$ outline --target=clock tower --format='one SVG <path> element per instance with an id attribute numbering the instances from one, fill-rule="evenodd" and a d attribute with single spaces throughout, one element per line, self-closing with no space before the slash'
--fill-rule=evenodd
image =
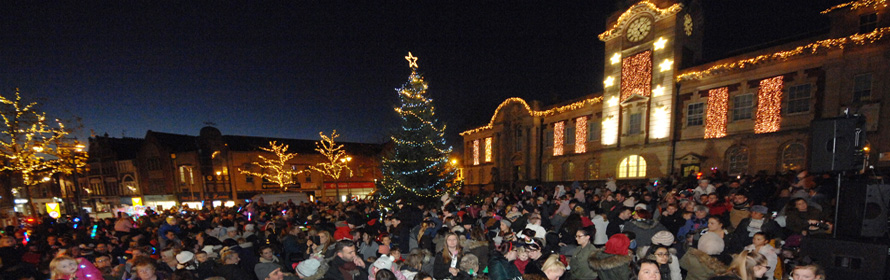
<path id="1" fill-rule="evenodd" d="M 679 108 L 674 108 L 675 77 L 678 70 L 692 65 L 700 59 L 701 33 L 698 29 L 702 21 L 699 0 L 678 1 L 674 0 L 635 0 L 624 10 L 618 11 L 609 20 L 606 31 L 598 36 L 605 44 L 603 121 L 601 139 L 603 146 L 617 148 L 670 142 L 674 115 Z"/>

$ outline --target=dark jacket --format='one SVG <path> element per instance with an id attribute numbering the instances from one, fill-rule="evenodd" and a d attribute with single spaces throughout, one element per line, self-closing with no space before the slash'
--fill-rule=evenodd
<path id="1" fill-rule="evenodd" d="M 219 267 L 218 271 L 218 275 L 228 280 L 245 280 L 256 279 L 254 273 L 249 273 L 236 264 L 230 264 Z"/>
<path id="2" fill-rule="evenodd" d="M 488 262 L 489 269 L 488 274 L 490 279 L 509 280 L 519 280 L 523 279 L 521 274 L 516 266 L 511 262 L 506 259 L 501 253 L 497 252 L 493 252 Z"/>
<path id="3" fill-rule="evenodd" d="M 635 239 L 636 241 L 637 247 L 649 246 L 651 243 L 651 239 L 657 232 L 668 229 L 665 226 L 653 220 L 631 220 L 627 222 L 626 221 L 623 232 L 632 232 L 637 235 Z"/>
<path id="4" fill-rule="evenodd" d="M 451 266 L 451 262 L 445 262 L 441 251 L 435 254 L 433 273 L 434 279 L 442 279 L 447 278 L 453 276 L 449 273 L 449 269 Z M 461 252 L 458 256 L 457 264 L 459 264 L 465 252 Z"/>
<path id="5" fill-rule="evenodd" d="M 326 260 L 328 264 L 328 268 L 324 275 L 324 279 L 345 280 L 351 279 L 354 280 L 361 280 L 368 279 L 368 272 L 367 268 L 358 267 L 352 262 L 348 262 L 335 255 L 334 257 Z"/>
<path id="6" fill-rule="evenodd" d="M 590 265 L 597 273 L 600 280 L 621 280 L 630 279 L 632 274 L 630 264 L 633 258 L 633 254 L 629 251 L 627 255 L 613 255 L 600 250 L 595 250 L 590 256 L 588 260 Z"/>

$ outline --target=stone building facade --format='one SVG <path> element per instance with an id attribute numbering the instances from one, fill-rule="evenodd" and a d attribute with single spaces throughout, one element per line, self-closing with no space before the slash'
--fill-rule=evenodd
<path id="1" fill-rule="evenodd" d="M 611 16 L 600 38 L 605 44 L 603 91 L 569 103 L 545 107 L 519 98 L 508 98 L 496 109 L 488 125 L 463 132 L 465 184 L 472 187 L 497 188 L 541 183 L 564 183 L 599 180 L 612 177 L 622 180 L 649 180 L 674 174 L 684 176 L 698 173 L 725 172 L 730 175 L 752 174 L 763 171 L 769 174 L 804 170 L 813 159 L 813 154 L 811 121 L 841 116 L 845 113 L 865 115 L 868 138 L 864 149 L 867 165 L 882 169 L 890 168 L 890 113 L 886 110 L 890 88 L 884 81 L 890 78 L 890 40 L 884 37 L 890 33 L 890 8 L 882 1 L 856 1 L 832 7 L 822 13 L 832 20 L 828 33 L 701 64 L 703 11 L 699 1 L 650 0 L 637 2 Z"/>

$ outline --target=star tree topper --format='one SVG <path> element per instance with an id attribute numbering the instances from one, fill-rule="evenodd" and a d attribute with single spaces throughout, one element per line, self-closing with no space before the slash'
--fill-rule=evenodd
<path id="1" fill-rule="evenodd" d="M 413 56 L 411 53 L 410 51 L 408 55 L 404 58 L 409 62 L 409 67 L 413 69 L 419 68 L 417 62 L 418 58 Z"/>

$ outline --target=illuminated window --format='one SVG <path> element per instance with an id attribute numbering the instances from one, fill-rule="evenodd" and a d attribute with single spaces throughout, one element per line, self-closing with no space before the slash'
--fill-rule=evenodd
<path id="1" fill-rule="evenodd" d="M 861 34 L 869 33 L 874 31 L 877 26 L 877 20 L 878 18 L 876 13 L 872 13 L 870 14 L 860 15 L 859 32 Z"/>
<path id="2" fill-rule="evenodd" d="M 180 181 L 181 185 L 194 185 L 194 183 L 193 170 L 191 166 L 187 165 L 183 165 L 179 167 L 180 177 Z"/>
<path id="3" fill-rule="evenodd" d="M 574 163 L 570 161 L 568 161 L 563 163 L 562 170 L 562 176 L 563 181 L 573 181 L 574 179 Z"/>
<path id="4" fill-rule="evenodd" d="M 748 167 L 748 149 L 745 147 L 739 146 L 735 146 L 728 149 L 726 153 L 727 169 L 729 175 L 739 175 L 747 173 Z"/>
<path id="5" fill-rule="evenodd" d="M 622 62 L 621 79 L 620 98 L 622 102 L 632 95 L 649 96 L 651 92 L 652 70 L 652 51 L 648 50 L 626 58 Z"/>
<path id="6" fill-rule="evenodd" d="M 629 119 L 628 132 L 629 135 L 633 135 L 637 134 L 642 133 L 642 113 L 635 113 L 630 115 Z"/>
<path id="7" fill-rule="evenodd" d="M 703 125 L 704 115 L 704 105 L 703 101 L 698 103 L 694 103 L 687 106 L 687 111 L 686 126 L 699 126 Z"/>
<path id="8" fill-rule="evenodd" d="M 798 171 L 803 170 L 805 161 L 806 147 L 801 143 L 791 143 L 784 146 L 782 150 L 782 167 L 783 171 Z"/>
<path id="9" fill-rule="evenodd" d="M 554 174 L 553 166 L 551 163 L 547 163 L 545 167 L 545 176 L 544 181 L 546 181 L 550 182 L 554 181 Z"/>
<path id="10" fill-rule="evenodd" d="M 754 99 L 754 94 L 744 94 L 733 97 L 732 118 L 733 121 L 748 119 L 751 119 L 753 115 Z"/>
<path id="11" fill-rule="evenodd" d="M 599 165 L 597 161 L 593 159 L 588 161 L 585 165 L 585 178 L 588 180 L 594 180 L 599 178 Z"/>
<path id="12" fill-rule="evenodd" d="M 485 139 L 485 162 L 492 162 L 492 137 L 488 137 L 486 138 Z"/>
<path id="13" fill-rule="evenodd" d="M 787 104 L 784 109 L 787 114 L 793 114 L 798 113 L 809 112 L 810 108 L 811 88 L 811 84 L 807 84 L 790 87 L 788 90 L 788 97 Z"/>
<path id="14" fill-rule="evenodd" d="M 872 74 L 862 74 L 854 76 L 854 81 L 853 102 L 858 102 L 864 99 L 866 99 L 871 95 L 872 87 Z"/>
<path id="15" fill-rule="evenodd" d="M 553 133 L 553 155 L 558 156 L 563 155 L 563 151 L 564 131 L 565 121 L 561 121 L 554 124 Z"/>
<path id="16" fill-rule="evenodd" d="M 478 165 L 480 164 L 479 157 L 479 141 L 478 139 L 473 141 L 473 163 L 474 165 Z"/>
<path id="17" fill-rule="evenodd" d="M 587 133 L 588 131 L 587 137 L 587 141 L 595 141 L 600 139 L 601 131 L 601 129 L 600 122 L 596 121 L 590 121 L 586 123 L 588 124 L 588 126 Z"/>
<path id="18" fill-rule="evenodd" d="M 635 154 L 630 156 L 626 157 L 620 162 L 617 173 L 619 178 L 640 178 L 646 176 L 646 162 L 644 158 Z"/>
<path id="19" fill-rule="evenodd" d="M 586 141 L 588 132 L 587 117 L 580 117 L 576 118 L 575 127 L 575 132 L 573 136 L 576 139 L 575 144 L 575 153 L 586 153 Z"/>

